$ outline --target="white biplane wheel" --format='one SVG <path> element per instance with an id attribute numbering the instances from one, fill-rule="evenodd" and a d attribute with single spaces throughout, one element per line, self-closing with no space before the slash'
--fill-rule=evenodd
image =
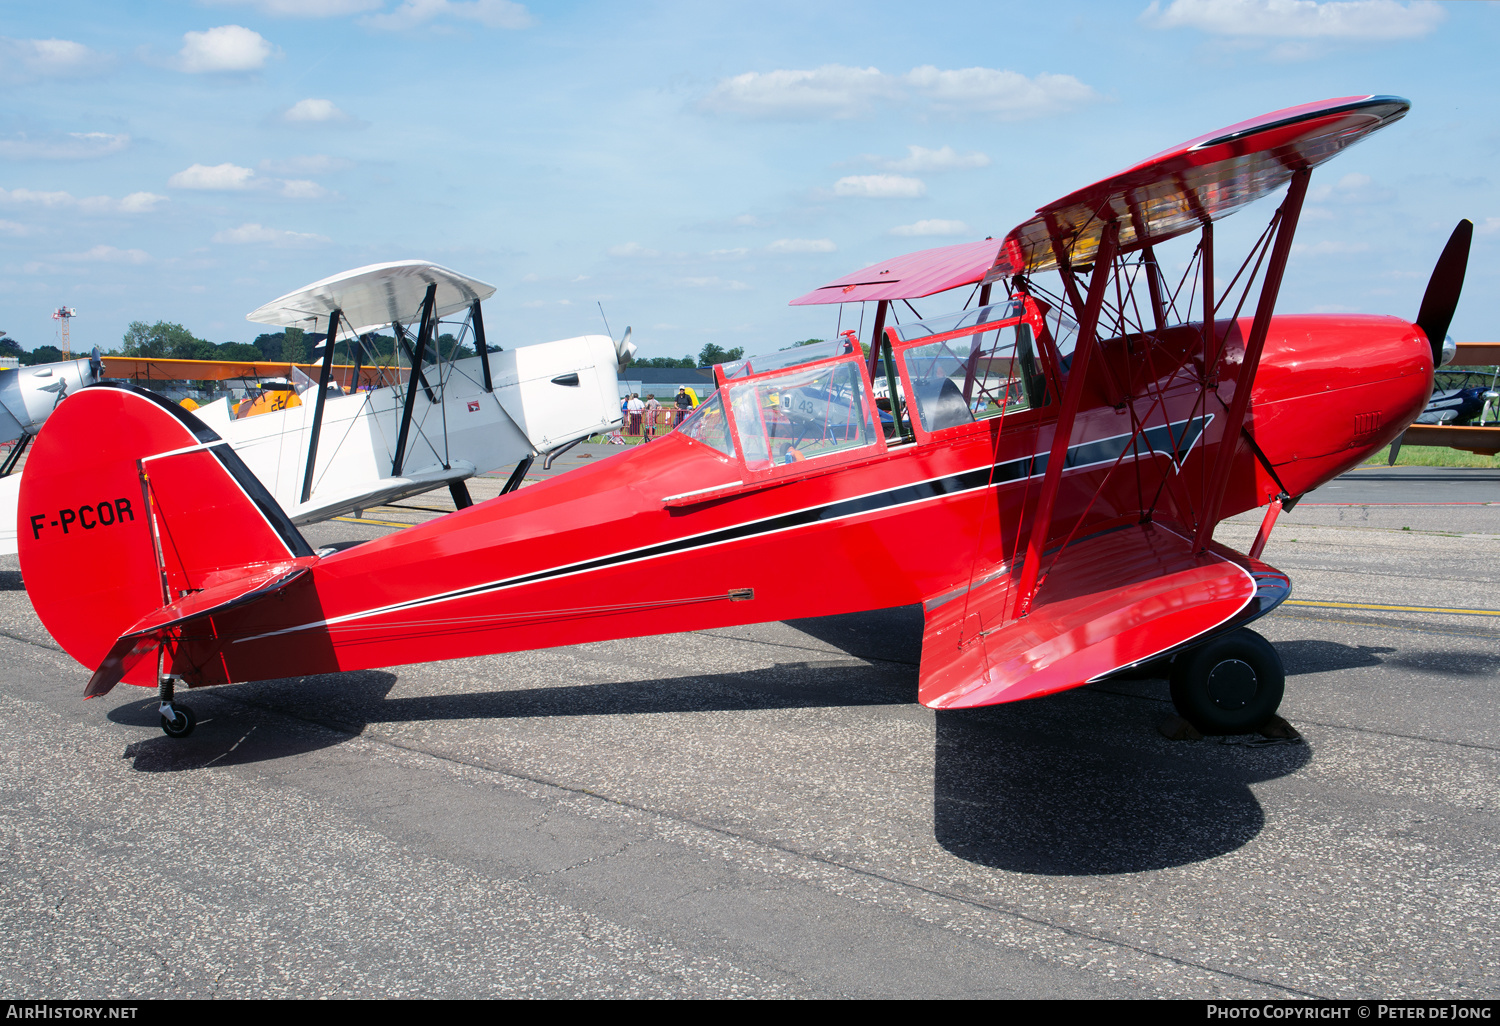
<path id="1" fill-rule="evenodd" d="M 161 726 L 163 730 L 169 737 L 178 738 L 184 738 L 191 734 L 196 724 L 196 718 L 191 709 L 184 705 L 174 704 L 172 708 L 176 717 L 170 720 L 166 714 L 161 715 Z"/>
<path id="2" fill-rule="evenodd" d="M 1276 712 L 1284 693 L 1284 668 L 1276 650 L 1263 636 L 1243 627 L 1178 655 L 1172 666 L 1170 685 L 1173 702 L 1179 714 L 1205 735 L 1246 734 L 1260 729 Z"/>

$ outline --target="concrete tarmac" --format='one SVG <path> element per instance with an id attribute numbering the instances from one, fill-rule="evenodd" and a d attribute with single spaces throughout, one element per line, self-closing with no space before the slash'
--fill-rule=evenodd
<path id="1" fill-rule="evenodd" d="M 1156 729 L 1171 710 L 1164 680 L 1123 679 L 995 709 L 937 714 L 914 703 L 922 617 L 912 608 L 214 689 L 190 695 L 201 725 L 186 741 L 161 735 L 152 693 L 126 686 L 87 704 L 79 698 L 89 672 L 58 650 L 32 613 L 13 559 L 0 568 L 0 873 L 0 990 L 15 997 L 496 996 L 903 997 L 1494 997 L 1500 993 L 1497 812 L 1500 808 L 1500 616 L 1431 609 L 1500 609 L 1500 475 L 1486 470 L 1413 474 L 1381 469 L 1348 474 L 1284 516 L 1264 557 L 1294 577 L 1294 601 L 1256 626 L 1275 643 L 1289 671 L 1283 713 L 1304 736 L 1292 745 L 1247 738 L 1169 742 Z M 307 530 L 315 544 L 378 536 L 446 505 L 429 496 Z M 1248 548 L 1259 512 L 1222 524 L 1221 541 Z"/>

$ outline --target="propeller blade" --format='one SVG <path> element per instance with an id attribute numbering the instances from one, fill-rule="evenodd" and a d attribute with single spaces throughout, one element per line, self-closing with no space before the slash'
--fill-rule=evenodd
<path id="1" fill-rule="evenodd" d="M 1440 365 L 1443 345 L 1462 289 L 1473 232 L 1473 223 L 1466 218 L 1458 223 L 1435 266 L 1425 293 L 1415 322 L 1426 334 L 1432 347 L 1435 368 Z"/>
<path id="2" fill-rule="evenodd" d="M 623 336 L 616 344 L 616 349 L 618 361 L 618 371 L 623 372 L 629 364 L 639 349 L 630 341 L 632 332 L 631 326 L 627 326 Z"/>

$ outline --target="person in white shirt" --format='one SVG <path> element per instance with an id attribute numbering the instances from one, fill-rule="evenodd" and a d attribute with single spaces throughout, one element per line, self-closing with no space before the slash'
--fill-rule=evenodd
<path id="1" fill-rule="evenodd" d="M 628 425 L 627 434 L 638 436 L 642 433 L 642 413 L 645 407 L 640 398 L 638 393 L 632 393 L 626 404 L 628 419 Z"/>

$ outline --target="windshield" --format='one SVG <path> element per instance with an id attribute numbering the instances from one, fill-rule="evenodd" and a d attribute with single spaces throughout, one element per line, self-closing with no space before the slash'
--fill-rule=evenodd
<path id="1" fill-rule="evenodd" d="M 734 454 L 733 442 L 730 437 L 722 402 L 722 393 L 718 392 L 702 403 L 675 430 L 730 456 Z"/>
<path id="2" fill-rule="evenodd" d="M 842 337 L 834 340 L 812 343 L 766 354 L 755 355 L 736 362 L 723 363 L 721 367 L 726 380 L 797 366 L 851 352 L 852 344 Z"/>
<path id="3" fill-rule="evenodd" d="M 816 368 L 788 371 L 729 386 L 736 430 L 748 470 L 762 470 L 794 464 L 839 452 L 873 445 L 879 436 L 859 363 L 848 360 Z"/>
<path id="4" fill-rule="evenodd" d="M 1023 322 L 1014 322 L 992 329 L 977 329 L 968 334 L 903 350 L 902 357 L 911 381 L 915 405 L 923 427 L 931 432 L 981 419 L 1022 411 L 1044 403 L 1042 377 L 1036 358 L 1029 327 Z"/>
<path id="5" fill-rule="evenodd" d="M 959 330 L 963 328 L 1021 316 L 1024 311 L 1022 302 L 1009 300 L 961 312 L 943 315 L 891 327 L 899 341 L 936 336 Z"/>

